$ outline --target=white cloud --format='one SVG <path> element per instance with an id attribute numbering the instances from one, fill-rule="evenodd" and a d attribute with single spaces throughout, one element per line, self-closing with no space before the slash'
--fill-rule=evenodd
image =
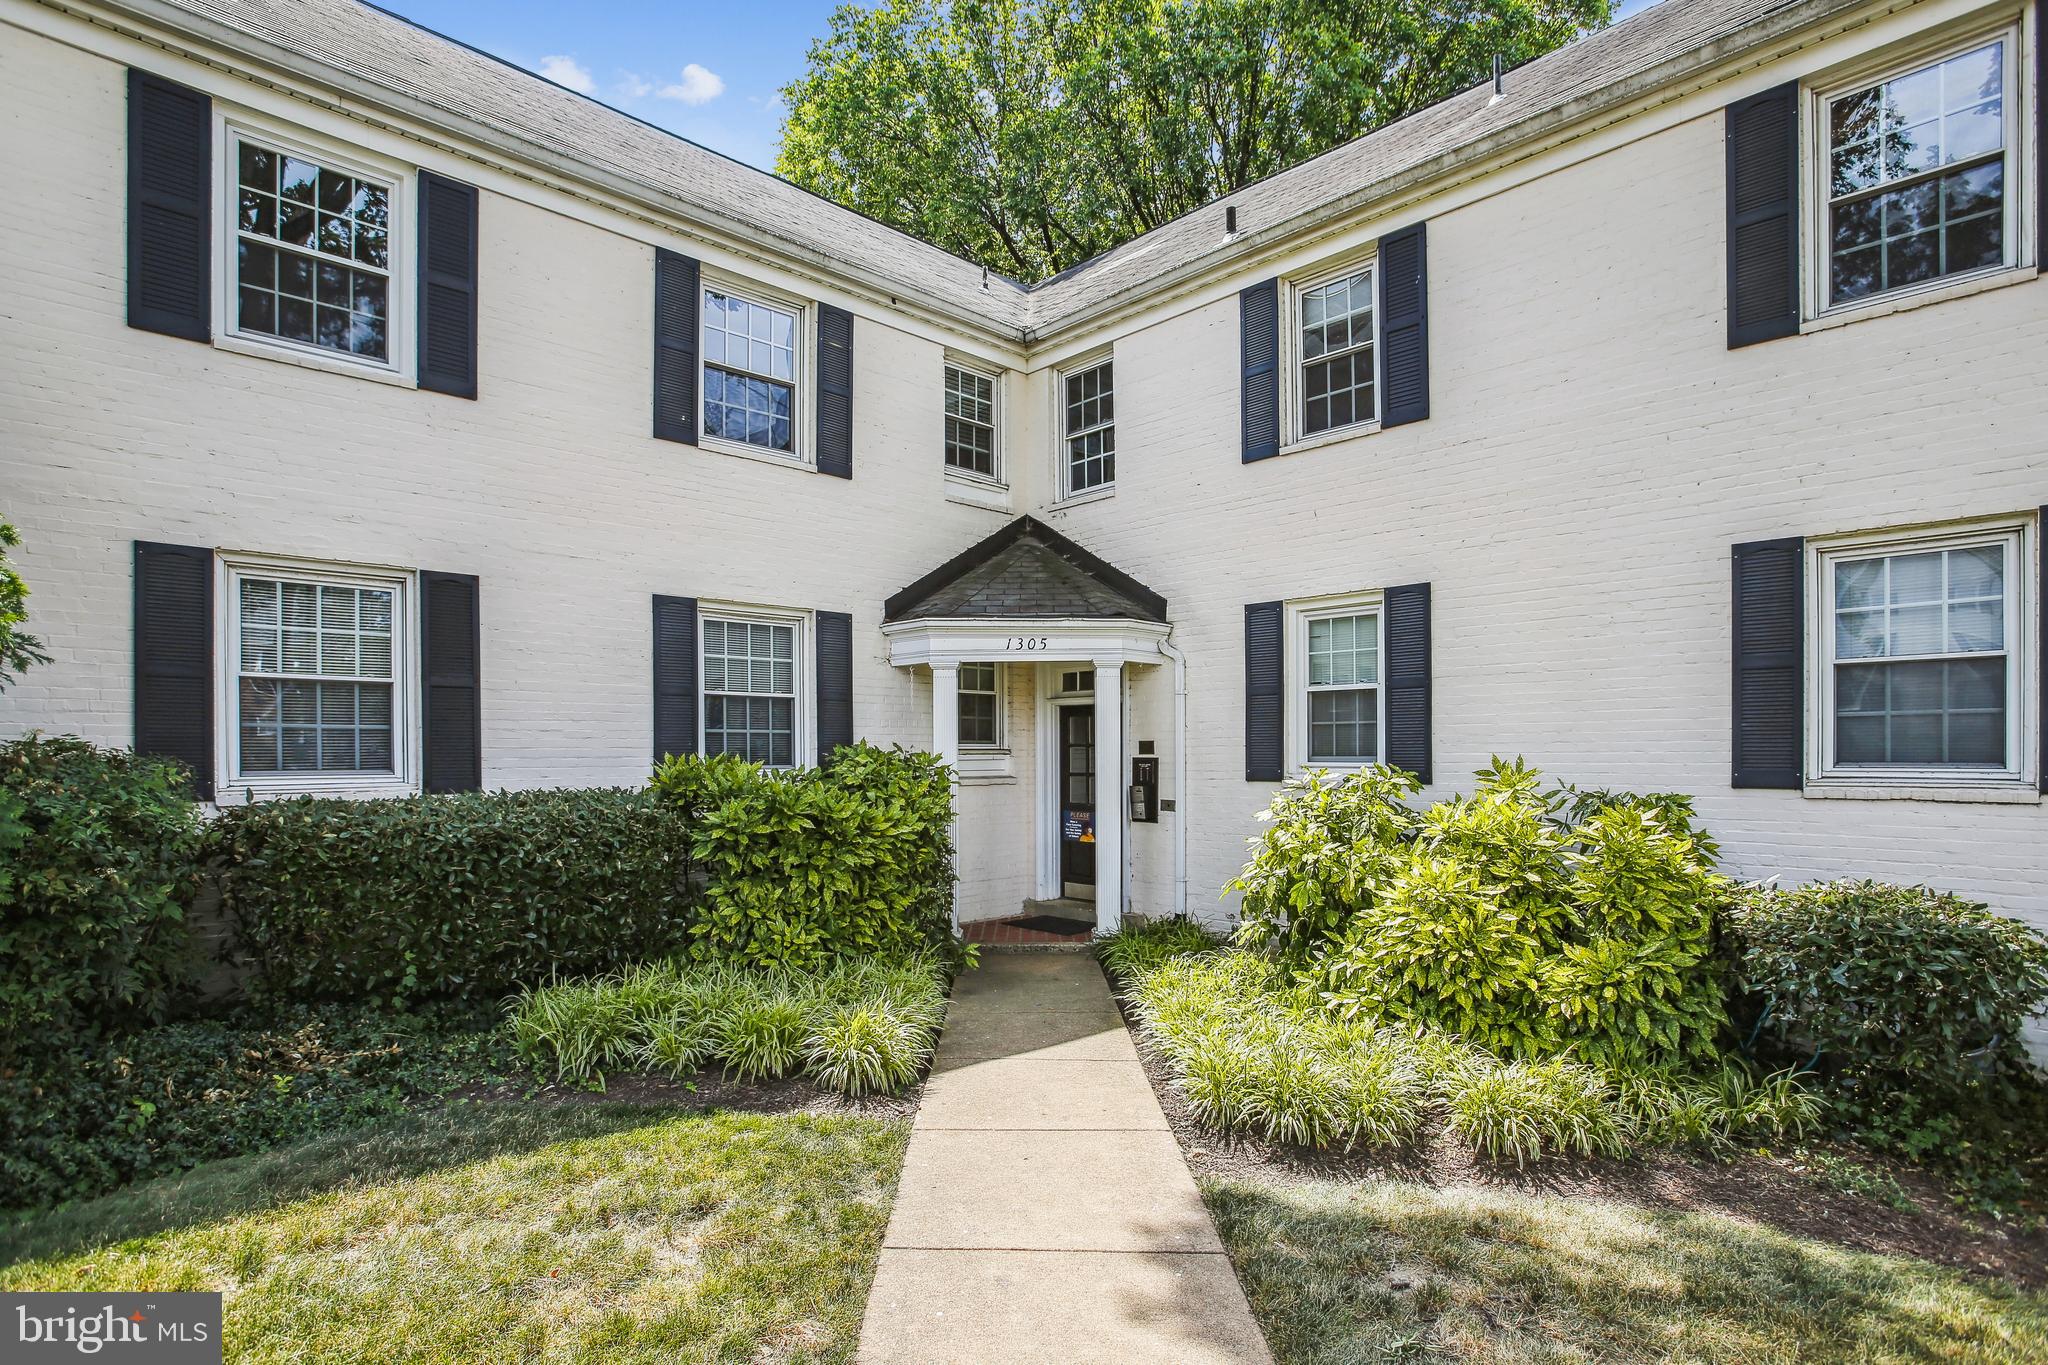
<path id="1" fill-rule="evenodd" d="M 539 73 L 546 78 L 577 92 L 588 95 L 595 89 L 595 83 L 589 70 L 572 57 L 565 55 L 548 55 L 541 59 Z"/>
<path id="2" fill-rule="evenodd" d="M 652 93 L 653 89 L 652 83 L 635 73 L 621 72 L 616 83 L 619 95 L 624 99 L 631 100 L 643 98 Z"/>
<path id="3" fill-rule="evenodd" d="M 664 86 L 658 92 L 661 98 L 676 100 L 689 105 L 702 105 L 716 98 L 724 92 L 725 86 L 722 78 L 697 63 L 689 63 L 682 69 L 680 82 Z"/>

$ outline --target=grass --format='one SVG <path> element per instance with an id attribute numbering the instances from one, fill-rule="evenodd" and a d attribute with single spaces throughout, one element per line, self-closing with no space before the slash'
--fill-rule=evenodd
<path id="1" fill-rule="evenodd" d="M 1618 1203 L 1400 1183 L 1270 1185 L 1239 1180 L 1206 1180 L 1203 1192 L 1279 1365 L 1329 1365 L 1425 1358 L 1495 1362 L 1735 1361 L 1753 1365 L 1806 1360 L 2048 1362 L 2048 1296 L 1972 1279 L 1911 1259 L 1848 1251 L 1718 1215 L 1646 1210 Z"/>
<path id="2" fill-rule="evenodd" d="M 606 1072 L 640 1067 L 680 1077 L 713 1062 L 744 1081 L 775 1080 L 801 1071 L 822 1086 L 852 1095 L 899 1088 L 913 1080 L 933 1051 L 945 1012 L 945 979 L 938 962 L 925 958 L 899 962 L 865 959 L 809 974 L 747 972 L 721 965 L 658 963 L 603 977 L 551 983 L 519 994 L 508 1006 L 508 1025 L 515 1047 L 532 1065 L 568 1081 L 602 1087 Z"/>
<path id="3" fill-rule="evenodd" d="M 690 1114 L 606 1104 L 554 1106 L 462 1105 L 256 1156 L 217 1161 L 186 1174 L 0 1225 L 0 1289 L 217 1289 L 225 1292 L 228 1358 L 239 1361 L 434 1361 L 523 1358 L 556 1361 L 843 1361 L 852 1354 L 908 1132 L 902 1121 L 792 1115 Z"/>

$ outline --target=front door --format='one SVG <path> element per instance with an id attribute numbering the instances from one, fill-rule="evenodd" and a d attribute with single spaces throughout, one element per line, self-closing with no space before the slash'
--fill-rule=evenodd
<path id="1" fill-rule="evenodd" d="M 1061 779 L 1061 872 L 1065 896 L 1093 899 L 1095 879 L 1095 760 L 1093 704 L 1060 707 L 1059 756 Z"/>

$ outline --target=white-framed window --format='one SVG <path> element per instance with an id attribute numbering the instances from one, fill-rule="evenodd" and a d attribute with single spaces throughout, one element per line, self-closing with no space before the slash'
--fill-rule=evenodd
<path id="1" fill-rule="evenodd" d="M 958 672 L 958 741 L 963 750 L 996 750 L 1003 748 L 1003 677 L 1001 664 L 994 662 L 969 662 L 961 663 Z"/>
<path id="2" fill-rule="evenodd" d="M 944 462 L 947 474 L 992 483 L 1001 482 L 998 435 L 998 376 L 948 359 L 944 367 L 945 430 L 944 435 Z"/>
<path id="3" fill-rule="evenodd" d="M 1059 377 L 1060 430 L 1062 434 L 1061 485 L 1065 497 L 1112 488 L 1115 482 L 1114 359 L 1107 356 L 1062 372 Z"/>
<path id="4" fill-rule="evenodd" d="M 712 608 L 699 612 L 702 753 L 733 754 L 772 767 L 794 767 L 806 752 L 808 720 L 804 697 L 806 618 L 800 614 Z"/>
<path id="5" fill-rule="evenodd" d="M 709 443 L 796 459 L 803 458 L 801 385 L 804 362 L 805 309 L 801 304 L 723 282 L 707 280 L 701 287 L 700 342 L 702 437 Z"/>
<path id="6" fill-rule="evenodd" d="M 1810 236 L 1817 249 L 1815 309 L 1823 312 L 2012 267 L 2026 258 L 2025 82 L 2020 69 L 2020 28 L 2014 25 L 1874 70 L 1867 68 L 1813 92 Z"/>
<path id="7" fill-rule="evenodd" d="M 1383 756 L 1384 690 L 1381 684 L 1381 662 L 1384 656 L 1381 594 L 1374 592 L 1288 603 L 1285 622 L 1289 688 L 1287 718 L 1292 769 L 1356 767 L 1379 762 Z"/>
<path id="8" fill-rule="evenodd" d="M 396 373 L 406 370 L 406 314 L 411 295 L 404 271 L 409 241 L 403 202 L 406 181 L 395 170 L 266 131 L 227 122 L 222 125 L 224 217 L 222 279 L 223 333 L 234 338 L 305 355 Z"/>
<path id="9" fill-rule="evenodd" d="M 414 575 L 400 571 L 236 556 L 222 558 L 221 645 L 225 696 L 219 748 L 225 787 L 256 795 L 307 792 L 359 793 L 409 789 L 416 783 L 417 711 L 413 695 Z"/>
<path id="10" fill-rule="evenodd" d="M 2017 519 L 1932 531 L 1866 534 L 1811 542 L 1813 688 L 1810 721 L 1811 780 L 1823 786 L 2031 786 L 2034 748 L 2033 637 L 2034 530 L 2029 519 Z"/>
<path id="11" fill-rule="evenodd" d="M 1377 422 L 1377 339 L 1376 272 L 1369 261 L 1290 289 L 1294 440 L 1310 440 L 1330 432 Z"/>

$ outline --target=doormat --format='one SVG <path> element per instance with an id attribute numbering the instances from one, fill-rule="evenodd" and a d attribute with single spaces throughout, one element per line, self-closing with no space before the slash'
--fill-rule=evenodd
<path id="1" fill-rule="evenodd" d="M 1068 935 L 1092 934 L 1096 926 L 1094 922 L 1046 914 L 1037 914 L 1028 917 L 1007 921 L 1013 927 L 1051 934 Z"/>

